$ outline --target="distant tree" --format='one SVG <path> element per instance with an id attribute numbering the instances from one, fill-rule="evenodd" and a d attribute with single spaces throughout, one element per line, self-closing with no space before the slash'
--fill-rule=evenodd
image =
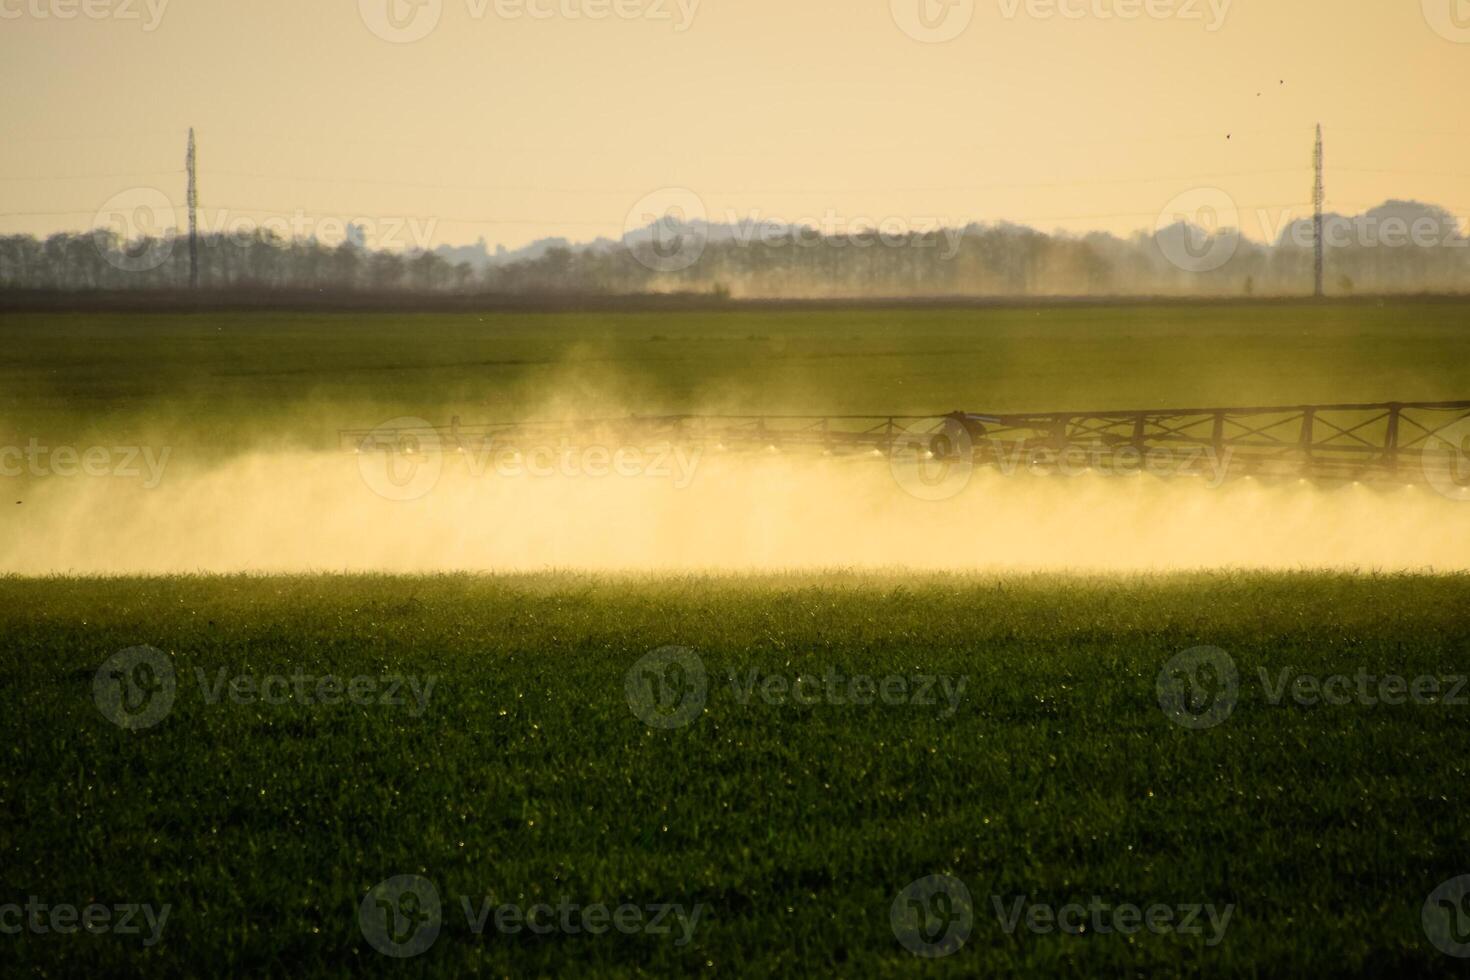
<path id="1" fill-rule="evenodd" d="M 389 252 L 377 252 L 372 254 L 369 264 L 369 282 L 373 288 L 381 290 L 390 290 L 398 288 L 404 277 L 404 262 L 402 256 Z"/>
<path id="2" fill-rule="evenodd" d="M 1173 264 L 1158 235 L 1046 234 L 1017 224 L 970 225 L 958 233 L 849 231 L 826 239 L 811 229 L 740 228 L 739 235 L 712 235 L 694 264 L 674 271 L 660 272 L 646 239 L 573 248 L 560 240 L 520 261 L 488 263 L 479 269 L 465 261 L 450 264 L 455 250 L 401 252 L 371 249 L 356 225 L 340 245 L 328 246 L 313 239 L 286 239 L 264 230 L 222 231 L 201 236 L 201 278 L 206 288 L 532 293 L 626 293 L 685 291 L 770 297 L 947 295 L 1006 296 L 1077 294 L 1240 295 L 1303 294 L 1311 288 L 1313 256 L 1311 242 L 1289 228 L 1272 244 L 1239 239 L 1226 264 L 1199 272 Z M 188 282 L 187 250 L 171 239 L 123 240 L 114 230 L 0 237 L 0 287 L 71 290 L 176 288 Z M 1356 235 L 1332 249 L 1333 282 L 1340 293 L 1470 290 L 1470 257 L 1460 225 L 1441 208 L 1396 200 L 1359 217 L 1433 233 L 1430 241 L 1393 245 Z M 1203 232 L 1180 224 L 1162 233 L 1197 240 Z M 690 229 L 674 228 L 664 242 L 689 241 Z M 1337 215 L 1332 220 L 1349 224 L 1360 219 Z"/>

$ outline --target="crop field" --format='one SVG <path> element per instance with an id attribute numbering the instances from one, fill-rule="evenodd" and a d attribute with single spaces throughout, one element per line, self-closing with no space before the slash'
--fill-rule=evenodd
<path id="1" fill-rule="evenodd" d="M 1470 211 L 1464 200 L 1470 128 L 1453 125 L 1444 94 L 1470 89 L 1470 0 L 1335 5 L 1214 0 L 883 0 L 859 4 L 681 0 L 347 0 L 331 3 L 0 0 L 0 531 L 0 978 L 318 978 L 1433 977 L 1470 970 Z M 231 71 L 235 51 L 271 51 L 269 71 Z"/>
<path id="2" fill-rule="evenodd" d="M 938 310 L 750 311 L 692 314 L 198 314 L 12 314 L 0 316 L 0 423 L 13 431 L 51 440 L 164 436 L 179 452 L 229 454 L 252 440 L 335 449 L 337 431 L 408 414 L 443 423 L 457 413 L 467 422 L 643 413 L 937 414 L 952 411 L 1050 411 L 1458 399 L 1470 390 L 1470 303 L 1401 301 L 1390 305 L 1165 305 Z"/>
<path id="3" fill-rule="evenodd" d="M 1436 884 L 1465 872 L 1466 757 L 1470 579 L 1331 575 L 1206 575 L 1143 579 L 797 576 L 622 579 L 565 574 L 509 578 L 208 578 L 0 581 L 6 763 L 0 782 L 4 895 L 173 906 L 161 936 L 17 936 L 7 956 L 17 973 L 187 975 L 190 963 L 229 973 L 343 976 L 384 971 L 503 974 L 906 973 L 921 964 L 894 938 L 891 906 L 910 881 L 947 874 L 966 885 L 973 905 L 966 946 L 927 968 L 956 977 L 1032 971 L 1305 974 L 1329 960 L 1341 973 L 1425 974 L 1443 962 L 1421 927 L 1421 907 Z M 462 905 L 560 903 L 702 906 L 691 934 L 475 934 Z M 1011 930 L 1000 913 L 1020 898 L 1050 905 L 1214 906 L 1218 926 L 1170 935 Z M 361 932 L 358 906 L 372 885 L 399 874 L 433 881 L 444 905 L 438 940 L 417 960 L 380 957 Z M 134 731 L 112 724 L 94 701 L 94 675 L 115 652 L 145 643 L 163 652 L 176 683 L 168 712 Z M 1182 652 L 1207 644 L 1226 653 L 1239 675 L 1233 710 L 1211 727 L 1186 726 L 1160 706 L 1160 672 Z M 698 714 L 641 715 L 628 675 L 649 651 L 686 646 L 707 671 Z M 267 677 L 406 678 L 399 695 L 311 704 L 314 691 L 268 694 Z M 768 680 L 831 675 L 906 679 L 904 692 L 854 705 L 846 687 L 801 700 Z M 1352 703 L 1274 695 L 1282 675 L 1355 678 Z M 1361 672 L 1373 697 L 1386 677 L 1441 677 L 1438 698 L 1373 704 L 1357 696 Z"/>
<path id="4" fill-rule="evenodd" d="M 67 556 L 141 539 L 106 536 L 151 492 L 104 483 L 94 496 L 64 497 L 82 477 L 1 476 L 0 553 L 23 541 L 39 574 L 0 574 L 0 926 L 8 975 L 663 975 L 1193 975 L 1434 975 L 1469 953 L 1466 738 L 1470 731 L 1470 573 L 1272 567 L 1159 574 L 941 573 L 902 567 L 543 571 L 428 574 L 258 574 L 201 561 L 189 574 L 78 575 Z M 0 315 L 0 445 L 168 446 L 169 476 L 224 471 L 252 452 L 255 482 L 230 484 L 285 529 L 270 544 L 293 565 L 290 541 L 343 506 L 318 483 L 295 485 L 283 461 L 338 457 L 338 431 L 408 414 L 439 422 L 664 412 L 931 413 L 1470 398 L 1470 303 L 1411 303 L 545 315 Z M 193 499 L 196 482 L 133 522 L 209 555 L 192 503 L 254 536 L 259 509 Z M 895 538 L 1006 534 L 971 498 L 906 502 Z M 1470 550 L 1470 505 L 1436 499 L 1431 521 L 1370 527 L 1379 499 L 1350 497 L 1364 534 L 1427 533 L 1440 555 Z M 454 488 L 414 504 L 351 511 L 350 536 L 400 545 L 459 499 Z M 454 539 L 530 521 L 471 503 L 453 516 Z M 1153 544 L 1188 552 L 1212 528 L 1186 508 Z M 844 512 L 836 501 L 786 501 L 799 524 Z M 1038 517 L 1031 537 L 1060 534 Z"/>

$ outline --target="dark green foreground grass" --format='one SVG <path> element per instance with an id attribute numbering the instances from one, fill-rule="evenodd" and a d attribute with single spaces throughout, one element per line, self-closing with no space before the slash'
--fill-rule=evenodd
<path id="1" fill-rule="evenodd" d="M 1225 574 L 1126 580 L 872 577 L 613 579 L 580 576 L 399 578 L 0 579 L 0 723 L 6 760 L 0 772 L 0 901 L 171 903 L 162 942 L 143 950 L 138 936 L 0 935 L 7 973 L 51 975 L 623 974 L 1014 974 L 1018 973 L 1419 974 L 1461 967 L 1425 939 L 1420 908 L 1438 882 L 1470 871 L 1467 765 L 1470 706 L 1271 706 L 1256 669 L 1449 675 L 1470 671 L 1470 578 Z M 459 897 L 503 903 L 704 903 L 709 908 L 686 947 L 665 936 L 471 935 Z M 1225 937 L 1211 948 L 1202 936 L 1005 934 L 992 897 L 1235 906 Z M 966 696 L 951 719 L 933 705 L 740 705 L 726 670 L 820 674 L 833 665 L 845 673 L 965 675 Z M 207 704 L 193 669 L 246 674 L 437 675 L 424 716 L 396 707 Z M 446 903 L 443 931 L 428 953 L 400 962 L 377 954 L 359 931 L 357 907 L 375 882 L 407 873 L 432 879 Z M 106 721 L 92 698 L 95 671 L 111 654 L 142 643 L 167 652 L 179 677 L 174 709 L 157 727 L 129 733 Z M 947 959 L 918 960 L 894 939 L 889 903 L 913 879 L 943 872 L 963 880 L 975 899 L 970 942 Z M 1222 726 L 1199 732 L 1175 725 L 1158 706 L 1155 678 L 1170 656 L 1204 643 L 1226 650 L 1240 667 L 1240 704 Z M 624 675 L 644 653 L 671 643 L 694 648 L 711 674 L 706 711 L 686 728 L 652 730 L 629 709 Z"/>

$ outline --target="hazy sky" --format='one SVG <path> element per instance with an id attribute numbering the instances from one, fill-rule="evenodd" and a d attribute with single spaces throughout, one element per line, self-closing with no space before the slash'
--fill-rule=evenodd
<path id="1" fill-rule="evenodd" d="M 36 0 L 0 0 L 0 233 L 85 228 L 117 193 L 150 186 L 182 205 L 185 130 L 198 128 L 204 223 L 288 218 L 328 239 L 343 219 L 374 218 L 385 243 L 397 219 L 418 219 L 396 235 L 437 245 L 485 239 L 514 246 L 548 234 L 580 239 L 621 234 L 634 203 L 663 187 L 689 188 L 712 221 L 749 216 L 835 223 L 1021 220 L 1045 229 L 1149 229 L 1177 194 L 1217 186 L 1236 202 L 1247 234 L 1305 211 L 1310 198 L 1312 125 L 1326 128 L 1329 205 L 1357 211 L 1389 197 L 1418 197 L 1470 216 L 1470 133 L 1463 102 L 1470 85 L 1470 0 L 767 0 Z"/>

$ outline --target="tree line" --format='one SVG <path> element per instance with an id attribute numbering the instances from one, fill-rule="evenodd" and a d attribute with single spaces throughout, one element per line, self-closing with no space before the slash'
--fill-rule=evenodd
<path id="1" fill-rule="evenodd" d="M 533 257 L 510 262 L 452 262 L 437 250 L 376 250 L 351 241 L 331 246 L 313 240 L 286 240 L 269 232 L 201 235 L 198 248 L 201 289 L 324 290 L 338 292 L 542 295 L 562 293 L 619 295 L 688 292 L 770 299 L 907 297 L 1184 296 L 1301 295 L 1313 286 L 1313 240 L 1294 225 L 1269 244 L 1225 232 L 1209 234 L 1181 222 L 1151 235 L 1049 234 L 1022 226 L 1003 224 L 888 235 L 870 231 L 828 237 L 807 229 L 775 229 L 759 235 L 732 234 L 727 226 L 678 225 L 652 229 L 654 233 L 586 246 L 556 245 Z M 58 291 L 180 289 L 189 283 L 189 247 L 183 238 L 124 239 L 105 231 L 0 237 L 0 288 Z M 1377 225 L 1335 215 L 1329 220 L 1326 280 L 1328 293 L 1464 292 L 1470 284 L 1470 249 L 1455 220 L 1440 208 L 1399 205 L 1391 212 L 1409 222 L 1432 219 L 1443 233 L 1402 236 L 1381 213 Z"/>

